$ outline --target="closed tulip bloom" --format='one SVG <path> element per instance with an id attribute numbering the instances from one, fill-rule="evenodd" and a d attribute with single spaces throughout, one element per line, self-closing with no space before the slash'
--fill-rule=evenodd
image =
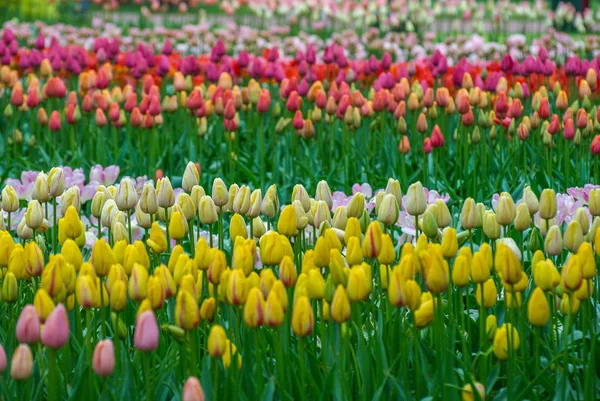
<path id="1" fill-rule="evenodd" d="M 200 318 L 205 321 L 212 321 L 213 317 L 215 313 L 215 309 L 216 303 L 214 298 L 208 298 L 204 300 L 200 306 Z"/>
<path id="2" fill-rule="evenodd" d="M 362 249 L 364 257 L 372 259 L 377 257 L 381 249 L 382 243 L 381 237 L 382 235 L 382 229 L 380 223 L 376 221 L 372 221 L 369 225 L 365 234 L 362 245 Z"/>
<path id="3" fill-rule="evenodd" d="M 264 323 L 270 327 L 277 327 L 283 323 L 284 317 L 285 312 L 280 300 L 276 292 L 275 291 L 271 291 L 268 296 L 266 302 L 264 316 Z M 292 318 L 292 326 L 293 324 L 293 316 Z"/>
<path id="4" fill-rule="evenodd" d="M 262 194 L 261 189 L 255 189 L 250 195 L 250 205 L 246 213 L 246 216 L 253 219 L 256 218 L 260 215 L 261 210 L 262 198 Z"/>
<path id="5" fill-rule="evenodd" d="M 462 401 L 472 401 L 476 400 L 472 385 L 468 383 L 463 386 L 461 395 Z M 485 401 L 485 388 L 482 383 L 476 382 L 475 384 L 475 388 L 479 396 L 478 400 Z"/>
<path id="6" fill-rule="evenodd" d="M 177 297 L 176 310 L 176 319 L 177 325 L 185 330 L 191 330 L 199 324 L 200 317 L 197 303 L 192 295 L 185 291 L 179 291 Z"/>
<path id="7" fill-rule="evenodd" d="M 41 338 L 43 344 L 47 347 L 55 349 L 61 348 L 67 343 L 69 336 L 69 322 L 64 305 L 60 302 L 56 307 L 49 315 L 45 323 Z"/>
<path id="8" fill-rule="evenodd" d="M 139 350 L 147 352 L 153 351 L 158 347 L 159 341 L 159 331 L 155 316 L 152 311 L 145 311 L 139 315 L 136 321 L 134 336 L 134 346 Z"/>
<path id="9" fill-rule="evenodd" d="M 563 266 L 561 274 L 561 288 L 565 291 L 572 292 L 570 291 L 575 291 L 580 287 L 583 280 L 583 273 L 582 266 L 577 255 L 572 255 L 567 261 L 567 263 Z"/>
<path id="10" fill-rule="evenodd" d="M 339 323 L 342 323 L 350 319 L 351 308 L 348 296 L 344 288 L 340 283 L 337 288 L 334 294 L 330 309 L 330 314 L 333 320 Z"/>
<path id="11" fill-rule="evenodd" d="M 207 275 L 210 282 L 217 285 L 220 283 L 222 274 L 227 268 L 227 262 L 226 257 L 224 252 L 220 250 L 216 250 L 214 253 L 213 260 L 209 266 Z"/>
<path id="12" fill-rule="evenodd" d="M 541 194 L 540 201 L 539 212 L 540 218 L 547 220 L 551 219 L 555 217 L 557 212 L 557 205 L 556 194 L 553 189 L 544 189 Z"/>
<path id="13" fill-rule="evenodd" d="M 498 328 L 497 321 L 497 319 L 495 315 L 492 314 L 487 316 L 486 320 L 486 324 L 485 328 L 488 340 L 493 341 L 496 332 Z"/>
<path id="14" fill-rule="evenodd" d="M 581 301 L 576 297 L 569 297 L 569 294 L 563 294 L 563 295 L 560 301 L 560 311 L 564 316 L 568 316 L 570 312 L 573 315 L 578 312 L 581 305 Z"/>
<path id="15" fill-rule="evenodd" d="M 500 243 L 497 248 L 495 258 L 495 266 L 505 283 L 513 285 L 520 281 L 521 277 L 522 269 L 520 261 L 507 244 Z"/>
<path id="16" fill-rule="evenodd" d="M 187 233 L 188 229 L 188 225 L 187 221 L 180 211 L 174 211 L 171 216 L 169 223 L 169 231 L 170 237 L 178 241 L 183 239 Z"/>
<path id="17" fill-rule="evenodd" d="M 477 213 L 475 201 L 471 198 L 467 198 L 464 203 L 461 211 L 460 218 L 461 227 L 465 229 L 472 229 L 477 227 Z"/>
<path id="18" fill-rule="evenodd" d="M 330 211 L 333 205 L 332 193 L 330 187 L 326 181 L 322 180 L 317 184 L 315 196 L 315 201 L 324 201 L 327 206 Z"/>
<path id="19" fill-rule="evenodd" d="M 106 339 L 98 342 L 94 350 L 92 360 L 92 367 L 96 375 L 103 377 L 107 377 L 113 374 L 115 365 L 115 361 L 114 348 L 113 343 L 111 339 Z"/>
<path id="20" fill-rule="evenodd" d="M 127 287 L 124 281 L 116 281 L 113 286 L 110 295 L 110 306 L 112 311 L 118 312 L 122 311 L 125 307 L 127 302 Z"/>
<path id="21" fill-rule="evenodd" d="M 128 292 L 130 298 L 136 301 L 141 301 L 146 298 L 147 294 L 148 272 L 145 267 L 140 264 L 135 263 L 132 269 L 131 276 L 128 282 Z"/>
<path id="22" fill-rule="evenodd" d="M 48 187 L 50 196 L 53 198 L 60 196 L 63 194 L 65 186 L 65 181 L 64 170 L 60 167 L 53 167 L 48 174 Z"/>
<path id="23" fill-rule="evenodd" d="M 365 300 L 368 296 L 370 292 L 371 288 L 371 284 L 368 279 L 364 269 L 360 266 L 354 266 L 351 270 L 348 279 L 347 286 L 347 290 L 348 298 L 353 302 L 361 301 Z"/>
<path id="24" fill-rule="evenodd" d="M 33 305 L 26 305 L 22 310 L 16 325 L 16 337 L 18 342 L 32 344 L 37 343 L 40 339 L 41 334 L 40 331 L 40 321 L 36 310 Z"/>
<path id="25" fill-rule="evenodd" d="M 563 239 L 559 228 L 557 225 L 553 225 L 548 231 L 546 235 L 545 242 L 544 244 L 546 253 L 553 256 L 559 255 L 563 249 Z"/>
<path id="26" fill-rule="evenodd" d="M 44 257 L 43 253 L 39 247 L 36 242 L 28 242 L 25 246 L 24 251 L 24 255 L 26 263 L 25 269 L 28 276 L 32 277 L 36 277 L 42 274 L 44 266 Z"/>
<path id="27" fill-rule="evenodd" d="M 148 182 L 144 185 L 139 201 L 139 206 L 142 212 L 151 215 L 157 213 L 158 209 L 158 202 L 157 193 L 152 183 Z"/>
<path id="28" fill-rule="evenodd" d="M 84 275 L 80 274 L 76 281 L 76 291 L 75 291 L 77 302 L 80 305 L 85 309 L 99 306 L 98 300 L 100 296 L 99 290 L 94 283 L 94 278 L 88 275 Z"/>
<path id="29" fill-rule="evenodd" d="M 500 234 L 501 228 L 496 215 L 497 214 L 490 210 L 487 210 L 483 216 L 483 231 L 489 239 L 496 239 L 500 238 Z"/>
<path id="30" fill-rule="evenodd" d="M 265 301 L 262 293 L 259 288 L 253 287 L 249 292 L 244 307 L 243 314 L 245 325 L 251 328 L 256 328 L 263 324 L 264 320 L 265 310 Z"/>
<path id="31" fill-rule="evenodd" d="M 0 343 L 0 374 L 3 374 L 6 369 L 7 365 L 7 357 L 3 346 Z"/>
<path id="32" fill-rule="evenodd" d="M 396 198 L 393 194 L 386 194 L 383 198 L 379 207 L 377 211 L 377 216 L 379 221 L 385 226 L 390 226 L 394 224 L 398 221 L 399 213 L 399 207 L 398 202 Z"/>
<path id="33" fill-rule="evenodd" d="M 594 188 L 589 192 L 588 203 L 588 208 L 593 217 L 594 216 L 600 216 L 600 188 Z"/>
<path id="34" fill-rule="evenodd" d="M 108 243 L 102 240 L 97 240 L 92 249 L 92 255 L 90 261 L 94 267 L 95 271 L 98 276 L 103 277 L 108 274 L 108 272 L 111 266 L 116 263 L 116 258 L 114 253 L 108 244 Z"/>
<path id="35" fill-rule="evenodd" d="M 118 208 L 123 211 L 127 211 L 135 208 L 138 199 L 136 190 L 133 181 L 129 178 L 123 178 L 117 188 L 117 193 L 115 199 Z"/>
<path id="36" fill-rule="evenodd" d="M 18 196 L 14 188 L 10 185 L 6 185 L 2 191 L 2 208 L 5 212 L 10 213 L 17 211 L 19 207 L 19 201 Z"/>
<path id="37" fill-rule="evenodd" d="M 455 286 L 459 287 L 463 287 L 468 284 L 471 271 L 470 265 L 468 259 L 464 256 L 459 256 L 455 259 L 452 271 L 452 280 Z"/>
<path id="38" fill-rule="evenodd" d="M 480 252 L 476 252 L 473 256 L 471 267 L 471 277 L 473 281 L 478 284 L 484 283 L 489 279 L 490 275 L 490 270 L 489 265 L 485 259 L 485 256 Z"/>
<path id="39" fill-rule="evenodd" d="M 215 204 L 212 198 L 208 196 L 203 196 L 200 200 L 198 209 L 198 213 L 201 223 L 209 225 L 214 224 L 217 220 L 217 209 Z"/>
<path id="40" fill-rule="evenodd" d="M 447 289 L 449 278 L 448 265 L 440 256 L 442 255 L 437 255 L 435 251 L 431 252 L 426 252 L 423 256 L 423 252 L 420 253 L 421 262 L 424 263 L 426 273 L 425 278 L 426 285 L 429 291 L 437 294 L 443 292 Z M 425 258 L 421 257 L 425 256 Z"/>
<path id="41" fill-rule="evenodd" d="M 529 322 L 534 326 L 539 327 L 545 326 L 548 321 L 550 312 L 548 302 L 543 290 L 537 286 L 532 293 L 529 299 L 527 309 L 527 314 Z"/>
<path id="42" fill-rule="evenodd" d="M 69 206 L 66 211 L 64 217 L 59 220 L 59 230 L 61 235 L 66 239 L 76 239 L 81 236 L 84 232 L 84 228 L 80 219 L 77 211 L 75 207 Z M 64 245 L 64 240 L 62 242 Z"/>
<path id="43" fill-rule="evenodd" d="M 437 238 L 439 234 L 439 229 L 437 223 L 434 216 L 430 211 L 426 210 L 423 215 L 422 222 L 422 231 L 428 238 L 433 239 Z"/>
<path id="44" fill-rule="evenodd" d="M 115 216 L 118 209 L 114 200 L 109 198 L 104 204 L 102 208 L 101 215 L 101 222 L 104 227 L 111 227 Z"/>
<path id="45" fill-rule="evenodd" d="M 458 250 L 458 242 L 456 234 L 456 229 L 449 227 L 443 230 L 443 235 L 441 244 L 442 248 L 442 254 L 445 258 L 449 259 L 455 257 Z"/>
<path id="46" fill-rule="evenodd" d="M 419 180 L 418 182 L 411 184 L 403 200 L 403 205 L 409 215 L 413 216 L 417 216 L 423 214 L 427 207 L 427 203 L 424 190 L 422 185 Z"/>
<path id="47" fill-rule="evenodd" d="M 27 344 L 20 344 L 15 350 L 12 357 L 11 362 L 11 378 L 16 381 L 21 381 L 29 379 L 32 373 L 33 369 L 33 356 L 31 350 Z"/>
<path id="48" fill-rule="evenodd" d="M 151 253 L 157 254 L 164 253 L 167 249 L 167 241 L 166 236 L 163 230 L 157 222 L 153 222 L 151 227 L 149 239 L 146 242 Z"/>
<path id="49" fill-rule="evenodd" d="M 296 222 L 297 220 L 296 215 L 296 211 L 292 205 L 287 205 L 283 210 L 280 215 L 277 225 L 278 232 L 283 235 L 290 236 L 296 235 L 297 231 L 297 226 Z"/>
<path id="50" fill-rule="evenodd" d="M 490 308 L 494 306 L 497 300 L 497 289 L 494 280 L 490 278 L 485 283 L 477 285 L 476 295 L 475 293 L 477 303 L 481 308 L 481 291 L 483 285 L 483 299 L 485 308 Z"/>
<path id="51" fill-rule="evenodd" d="M 365 207 L 365 201 L 364 196 L 361 192 L 357 192 L 351 199 L 347 206 L 347 215 L 350 217 L 354 217 L 359 218 L 361 217 Z"/>
<path id="52" fill-rule="evenodd" d="M 175 202 L 175 197 L 173 189 L 170 181 L 168 177 L 163 177 L 157 181 L 156 193 L 157 203 L 158 207 L 164 208 L 168 208 L 173 206 Z"/>
<path id="53" fill-rule="evenodd" d="M 508 193 L 502 193 L 498 201 L 496 209 L 496 216 L 498 223 L 504 226 L 510 225 L 513 221 L 516 215 L 516 211 L 514 203 L 511 197 Z"/>
<path id="54" fill-rule="evenodd" d="M 500 328 L 496 330 L 493 343 L 494 345 L 494 349 L 493 351 L 496 357 L 500 360 L 504 360 L 508 359 L 509 345 L 508 337 L 510 332 L 510 336 L 513 352 L 517 350 L 520 344 L 520 340 L 518 332 L 514 326 L 509 323 L 504 323 Z"/>
<path id="55" fill-rule="evenodd" d="M 308 298 L 304 296 L 300 296 L 297 300 L 295 304 L 292 312 L 292 316 L 291 323 L 293 332 L 298 336 L 304 336 L 308 335 L 312 332 L 314 325 L 314 316 L 313 311 Z"/>
<path id="56" fill-rule="evenodd" d="M 34 306 L 36 310 L 38 316 L 41 322 L 45 322 L 48 317 L 55 307 L 54 301 L 52 299 L 44 289 L 40 288 L 36 293 L 34 300 Z"/>
<path id="57" fill-rule="evenodd" d="M 594 259 L 594 255 L 591 244 L 588 242 L 583 242 L 579 248 L 577 252 L 577 256 L 580 263 L 582 267 L 583 278 L 587 280 L 594 278 L 596 275 L 596 264 Z"/>
<path id="58" fill-rule="evenodd" d="M 414 316 L 415 324 L 417 328 L 421 329 L 429 325 L 433 320 L 433 300 L 429 299 L 424 302 L 422 296 L 422 301 L 420 307 L 414 312 Z M 425 294 L 422 295 L 425 296 Z"/>
<path id="59" fill-rule="evenodd" d="M 300 184 L 296 184 L 293 188 L 291 200 L 294 201 L 298 200 L 302 206 L 304 212 L 308 212 L 311 206 L 310 197 L 304 186 Z"/>
<path id="60" fill-rule="evenodd" d="M 187 165 L 184 172 L 182 179 L 182 187 L 185 192 L 190 193 L 195 185 L 198 185 L 200 173 L 196 164 L 190 161 Z"/>
<path id="61" fill-rule="evenodd" d="M 323 277 L 321 273 L 318 269 L 313 269 L 308 272 L 308 277 L 307 290 L 308 294 L 311 299 L 321 299 L 324 297 L 325 287 L 325 282 Z"/>
<path id="62" fill-rule="evenodd" d="M 226 352 L 227 338 L 225 330 L 219 325 L 215 324 L 211 328 L 208 339 L 208 350 L 211 357 L 216 358 L 220 358 Z"/>
<path id="63" fill-rule="evenodd" d="M 227 188 L 225 184 L 221 178 L 215 178 L 213 182 L 211 195 L 214 203 L 217 207 L 222 207 L 228 204 L 229 198 L 229 193 Z"/>
<path id="64" fill-rule="evenodd" d="M 81 204 L 80 195 L 80 190 L 78 186 L 73 186 L 69 188 L 62 194 L 60 208 L 61 206 L 61 211 L 63 215 L 66 215 L 69 207 L 73 206 L 78 214 L 80 209 Z"/>
<path id="65" fill-rule="evenodd" d="M 581 226 L 577 220 L 573 220 L 567 227 L 566 232 L 565 230 L 563 241 L 565 248 L 572 252 L 576 252 L 584 241 L 583 234 Z"/>
<path id="66" fill-rule="evenodd" d="M 406 280 L 402 274 L 398 266 L 392 271 L 392 273 L 388 285 L 388 296 L 389 302 L 393 305 L 397 307 L 401 307 L 406 305 L 407 301 L 406 290 Z"/>
<path id="67" fill-rule="evenodd" d="M 396 252 L 393 244 L 392 239 L 389 234 L 381 234 L 381 247 L 377 257 L 380 264 L 387 265 L 394 263 L 396 259 Z"/>
<path id="68" fill-rule="evenodd" d="M 590 221 L 589 219 L 587 210 L 583 207 L 578 207 L 575 213 L 574 220 L 578 222 L 581 228 L 582 234 L 585 236 L 590 230 Z"/>
<path id="69" fill-rule="evenodd" d="M 246 302 L 247 291 L 246 282 L 246 277 L 243 271 L 238 269 L 234 269 L 230 274 L 227 281 L 226 286 L 226 294 L 227 300 L 230 304 L 235 305 L 240 305 Z"/>
<path id="70" fill-rule="evenodd" d="M 525 205 L 526 205 L 530 215 L 535 215 L 539 210 L 540 205 L 537 197 L 534 192 L 533 192 L 529 186 L 528 186 L 524 188 L 522 200 Z"/>
<path id="71" fill-rule="evenodd" d="M 199 381 L 196 377 L 190 376 L 186 381 L 183 388 L 182 395 L 182 401 L 205 401 L 205 397 L 204 392 L 201 385 Z"/>
<path id="72" fill-rule="evenodd" d="M 516 215 L 514 222 L 515 229 L 521 232 L 525 231 L 530 226 L 531 222 L 531 216 L 528 208 L 525 203 L 521 203 L 517 208 Z"/>
<path id="73" fill-rule="evenodd" d="M 29 202 L 25 215 L 26 222 L 27 226 L 34 230 L 38 229 L 42 225 L 44 217 L 42 208 L 38 200 L 33 200 Z"/>
<path id="74" fill-rule="evenodd" d="M 284 250 L 278 233 L 273 231 L 263 235 L 260 239 L 260 255 L 262 263 L 267 266 L 272 266 L 279 265 L 284 255 Z"/>

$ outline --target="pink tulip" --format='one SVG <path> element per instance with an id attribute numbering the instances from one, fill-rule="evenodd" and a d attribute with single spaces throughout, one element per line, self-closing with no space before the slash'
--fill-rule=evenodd
<path id="1" fill-rule="evenodd" d="M 16 325 L 16 338 L 21 343 L 27 343 L 31 344 L 36 343 L 40 340 L 40 321 L 35 308 L 33 305 L 26 305 L 23 309 Z"/>
<path id="2" fill-rule="evenodd" d="M 149 352 L 154 350 L 158 347 L 159 337 L 159 332 L 155 316 L 152 311 L 145 311 L 137 319 L 134 337 L 134 346 L 140 350 Z"/>
<path id="3" fill-rule="evenodd" d="M 63 304 L 58 304 L 50 314 L 46 320 L 42 334 L 42 341 L 45 346 L 56 349 L 60 348 L 67 343 L 69 336 L 69 325 L 66 310 Z"/>
<path id="4" fill-rule="evenodd" d="M 13 355 L 11 362 L 11 377 L 15 380 L 27 380 L 31 375 L 33 368 L 33 358 L 31 350 L 27 344 L 20 344 L 16 349 Z"/>
<path id="5" fill-rule="evenodd" d="M 2 345 L 0 343 L 0 374 L 2 374 L 6 369 L 7 363 L 7 359 L 5 351 Z"/>
<path id="6" fill-rule="evenodd" d="M 109 376 L 113 373 L 115 364 L 114 348 L 113 343 L 110 339 L 106 339 L 98 342 L 94 350 L 93 357 L 92 366 L 95 373 L 99 376 L 105 377 Z"/>
<path id="7" fill-rule="evenodd" d="M 205 396 L 203 390 L 199 381 L 196 377 L 190 376 L 187 380 L 184 386 L 182 396 L 182 401 L 205 401 Z"/>

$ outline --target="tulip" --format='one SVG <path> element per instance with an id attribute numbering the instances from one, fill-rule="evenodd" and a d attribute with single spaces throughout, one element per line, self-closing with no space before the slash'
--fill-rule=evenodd
<path id="1" fill-rule="evenodd" d="M 563 241 L 561 233 L 559 227 L 554 224 L 548 231 L 546 235 L 545 242 L 544 244 L 546 253 L 553 256 L 559 255 L 563 249 Z"/>
<path id="2" fill-rule="evenodd" d="M 199 169 L 196 164 L 192 162 L 188 162 L 183 175 L 182 182 L 182 187 L 187 193 L 191 193 L 194 186 L 198 185 L 199 179 L 200 174 Z"/>
<path id="3" fill-rule="evenodd" d="M 219 358 L 224 355 L 226 351 L 227 339 L 225 330 L 219 325 L 214 324 L 211 328 L 208 339 L 208 350 L 211 357 L 215 358 Z"/>
<path id="4" fill-rule="evenodd" d="M 564 234 L 563 243 L 566 249 L 572 252 L 576 252 L 584 241 L 582 228 L 580 224 L 577 220 L 573 220 L 568 226 Z M 587 221 L 587 215 L 586 218 Z"/>
<path id="5" fill-rule="evenodd" d="M 180 211 L 174 211 L 171 216 L 168 223 L 169 229 L 170 237 L 178 241 L 180 241 L 184 238 L 187 233 L 189 227 L 187 221 Z"/>
<path id="6" fill-rule="evenodd" d="M 537 287 L 532 293 L 529 299 L 527 308 L 527 312 L 528 320 L 533 326 L 542 327 L 546 325 L 548 321 L 550 312 L 549 307 L 548 301 L 542 289 Z"/>
<path id="7" fill-rule="evenodd" d="M 331 305 L 330 312 L 332 319 L 338 323 L 342 323 L 350 319 L 351 308 L 347 292 L 340 283 L 335 291 Z"/>
<path id="8" fill-rule="evenodd" d="M 423 187 L 420 181 L 419 182 L 411 184 L 403 200 L 403 204 L 408 214 L 412 216 L 418 216 L 422 214 L 426 210 L 427 204 Z"/>
<path id="9" fill-rule="evenodd" d="M 476 398 L 473 390 L 473 386 L 469 383 L 468 383 L 463 386 L 461 396 L 462 401 L 474 401 Z M 478 398 L 477 399 L 481 401 L 485 401 L 485 388 L 482 383 L 476 382 L 475 384 L 475 388 L 478 394 Z"/>
<path id="10" fill-rule="evenodd" d="M 40 321 L 36 310 L 33 305 L 26 305 L 22 310 L 16 325 L 16 337 L 19 342 L 32 344 L 37 343 L 40 339 Z"/>
<path id="11" fill-rule="evenodd" d="M 120 183 L 117 189 L 117 193 L 115 199 L 118 209 L 124 211 L 128 211 L 135 208 L 137 201 L 137 193 L 133 181 L 129 178 L 124 178 Z"/>
<path id="12" fill-rule="evenodd" d="M 420 329 L 425 327 L 429 325 L 433 320 L 433 300 L 430 299 L 423 302 L 423 298 L 425 295 L 424 293 L 420 301 L 422 301 L 420 307 L 414 312 L 414 316 L 415 324 Z"/>
<path id="13" fill-rule="evenodd" d="M 471 269 L 467 257 L 463 256 L 459 256 L 454 260 L 454 265 L 452 271 L 452 282 L 458 287 L 463 287 L 467 285 L 470 277 Z"/>
<path id="14" fill-rule="evenodd" d="M 67 343 L 69 336 L 69 324 L 64 305 L 62 303 L 57 305 L 55 309 L 51 312 L 46 321 L 44 327 L 41 338 L 44 345 L 50 348 L 59 349 Z"/>
<path id="15" fill-rule="evenodd" d="M 444 229 L 443 234 L 441 246 L 442 246 L 442 253 L 445 258 L 449 259 L 455 257 L 458 250 L 458 242 L 456 234 L 456 230 L 453 228 L 447 227 L 449 228 Z"/>
<path id="16" fill-rule="evenodd" d="M 365 234 L 365 237 L 363 241 L 362 246 L 363 255 L 367 258 L 376 258 L 381 250 L 382 242 L 382 231 L 381 226 L 378 221 L 374 221 L 370 223 Z"/>
<path id="17" fill-rule="evenodd" d="M 500 360 L 504 360 L 508 359 L 509 346 L 512 346 L 512 350 L 515 351 L 519 348 L 520 341 L 518 331 L 513 325 L 509 323 L 504 323 L 496 332 L 494 338 L 494 349 L 493 351 L 496 357 Z M 510 345 L 509 342 L 509 330 L 510 332 Z"/>
<path id="18" fill-rule="evenodd" d="M 236 213 L 232 217 L 230 223 L 230 234 L 231 240 L 235 243 L 237 237 L 244 239 L 248 239 L 248 231 L 243 218 L 240 214 Z M 295 220 L 294 223 L 295 226 Z"/>
<path id="19" fill-rule="evenodd" d="M 164 253 L 167 249 L 167 240 L 165 234 L 160 226 L 157 222 L 153 222 L 151 227 L 149 239 L 147 240 L 147 244 L 149 249 L 151 253 L 157 254 Z"/>
<path id="20" fill-rule="evenodd" d="M 19 204 L 19 200 L 16 192 L 14 188 L 10 185 L 6 185 L 2 191 L 2 209 L 9 214 L 18 210 Z M 10 220 L 10 214 L 9 217 Z"/>
<path id="21" fill-rule="evenodd" d="M 277 228 L 280 234 L 288 236 L 295 236 L 297 232 L 297 223 L 296 211 L 292 205 L 287 205 L 281 213 L 278 221 Z"/>
<path id="22" fill-rule="evenodd" d="M 477 217 L 476 204 L 472 198 L 467 198 L 463 205 L 460 216 L 460 220 L 461 226 L 465 229 L 470 230 L 477 227 Z"/>
<path id="23" fill-rule="evenodd" d="M 94 350 L 92 360 L 92 367 L 96 375 L 103 377 L 107 377 L 113 374 L 115 363 L 115 359 L 113 342 L 109 339 L 105 339 L 98 342 Z"/>
<path id="24" fill-rule="evenodd" d="M 146 311 L 137 316 L 134 337 L 134 347 L 142 351 L 149 352 L 154 350 L 158 347 L 159 339 L 159 332 L 155 316 L 152 311 Z"/>
<path id="25" fill-rule="evenodd" d="M 182 395 L 182 401 L 205 401 L 205 397 L 204 392 L 201 385 L 199 381 L 196 377 L 190 376 L 186 381 L 183 388 Z"/>
<path id="26" fill-rule="evenodd" d="M 293 309 L 291 322 L 292 328 L 295 334 L 302 337 L 308 335 L 312 332 L 314 324 L 314 316 L 313 311 L 308 298 L 304 296 L 300 296 L 297 300 Z"/>
<path id="27" fill-rule="evenodd" d="M 217 211 L 216 206 L 212 198 L 208 196 L 203 196 L 200 201 L 198 208 L 198 213 L 200 220 L 203 224 L 212 225 L 217 221 Z"/>
<path id="28" fill-rule="evenodd" d="M 200 316 L 202 320 L 207 321 L 212 321 L 213 318 L 216 305 L 215 298 L 209 298 L 204 300 L 201 306 L 200 311 Z"/>
<path id="29" fill-rule="evenodd" d="M 0 343 L 0 374 L 3 374 L 6 369 L 7 365 L 7 357 L 3 346 Z"/>
<path id="30" fill-rule="evenodd" d="M 543 189 L 540 199 L 539 214 L 542 219 L 549 220 L 555 217 L 557 212 L 557 206 L 556 193 L 551 189 Z"/>
<path id="31" fill-rule="evenodd" d="M 170 181 L 168 177 L 165 177 L 158 180 L 156 190 L 157 206 L 163 208 L 168 208 L 173 206 L 175 202 L 175 198 L 173 189 Z"/>
<path id="32" fill-rule="evenodd" d="M 265 310 L 265 302 L 261 291 L 257 288 L 252 288 L 249 293 L 245 304 L 243 314 L 245 323 L 248 327 L 253 328 L 259 327 L 263 323 Z"/>
<path id="33" fill-rule="evenodd" d="M 483 303 L 485 308 L 490 308 L 494 306 L 496 302 L 497 298 L 497 289 L 494 280 L 490 278 L 485 283 L 477 285 L 476 296 L 476 300 L 477 304 L 481 307 L 481 302 L 482 294 L 481 296 L 482 287 L 483 285 Z"/>
<path id="34" fill-rule="evenodd" d="M 176 319 L 177 325 L 185 330 L 191 330 L 199 324 L 200 317 L 197 303 L 193 296 L 185 291 L 179 291 L 177 296 L 176 311 Z"/>
<path id="35" fill-rule="evenodd" d="M 11 369 L 10 373 L 13 380 L 20 381 L 28 380 L 32 373 L 33 369 L 33 356 L 31 350 L 27 344 L 20 344 L 15 350 L 12 357 L 11 364 Z"/>

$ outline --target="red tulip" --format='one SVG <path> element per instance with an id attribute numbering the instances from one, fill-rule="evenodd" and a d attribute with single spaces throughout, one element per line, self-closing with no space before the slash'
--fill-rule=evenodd
<path id="1" fill-rule="evenodd" d="M 49 124 L 49 126 L 50 130 L 56 132 L 60 130 L 61 128 L 61 119 L 59 114 L 56 110 L 51 113 Z"/>

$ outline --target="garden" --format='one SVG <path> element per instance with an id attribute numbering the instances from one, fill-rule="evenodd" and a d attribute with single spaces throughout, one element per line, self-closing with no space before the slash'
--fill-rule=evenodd
<path id="1" fill-rule="evenodd" d="M 255 1 L 65 1 L 28 0 L 0 6 L 0 394 L 0 400 L 435 400 L 596 400 L 600 398 L 600 81 L 600 9 L 596 4 L 494 1 Z"/>

